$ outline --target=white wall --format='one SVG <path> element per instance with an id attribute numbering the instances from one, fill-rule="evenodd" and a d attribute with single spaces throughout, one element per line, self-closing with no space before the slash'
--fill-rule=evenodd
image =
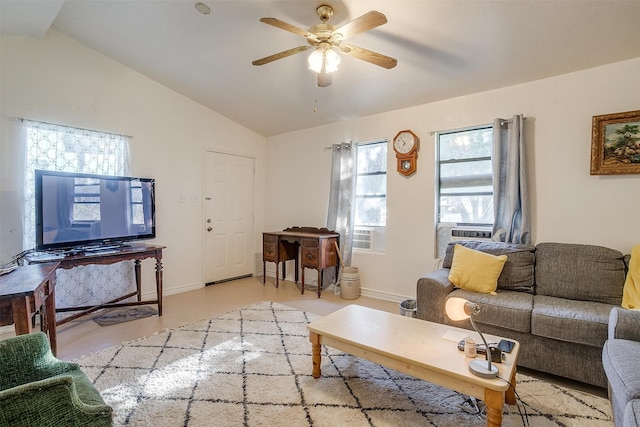
<path id="1" fill-rule="evenodd" d="M 538 81 L 300 131 L 268 138 L 267 185 L 269 193 L 265 203 L 265 228 L 275 230 L 290 226 L 325 226 L 326 220 L 330 163 L 330 153 L 323 148 L 340 141 L 365 141 L 392 137 L 401 129 L 412 129 L 421 139 L 417 174 L 407 179 L 396 173 L 395 153 L 389 147 L 387 250 L 385 254 L 354 254 L 353 265 L 359 268 L 363 294 L 398 300 L 407 296 L 415 296 L 415 283 L 420 275 L 434 268 L 434 138 L 429 132 L 489 123 L 496 117 L 508 118 L 520 112 L 527 116 L 526 129 L 528 164 L 531 183 L 533 227 L 533 242 L 554 241 L 604 245 L 629 253 L 632 245 L 640 243 L 640 175 L 590 176 L 591 116 L 640 109 L 640 58 Z M 421 85 L 415 82 L 416 91 Z"/>
<path id="2" fill-rule="evenodd" d="M 203 282 L 202 241 L 204 227 L 202 203 L 203 181 L 203 156 L 205 149 L 244 155 L 255 158 L 257 172 L 256 185 L 256 229 L 255 238 L 256 252 L 261 246 L 266 142 L 263 137 L 147 78 L 50 30 L 46 38 L 40 40 L 4 36 L 1 41 L 0 112 L 5 129 L 16 123 L 10 118 L 25 118 L 133 136 L 131 147 L 131 175 L 156 178 L 157 217 L 158 223 L 157 237 L 152 243 L 167 246 L 163 257 L 165 295 L 201 287 Z M 22 183 L 15 179 L 15 135 L 3 128 L 0 144 L 2 179 L 0 186 L 0 261 L 7 262 L 7 257 L 20 252 L 21 239 L 15 239 L 15 220 L 16 187 Z M 153 262 L 145 260 L 143 270 L 143 292 L 147 293 L 154 289 Z M 179 203 L 179 194 L 185 195 L 185 203 Z M 192 202 L 192 196 L 196 196 L 198 201 Z"/>
<path id="3" fill-rule="evenodd" d="M 400 129 L 412 129 L 422 139 L 417 174 L 407 179 L 396 173 L 394 151 L 389 149 L 387 253 L 355 255 L 353 264 L 359 268 L 364 294 L 394 299 L 415 295 L 415 282 L 420 275 L 433 269 L 434 260 L 434 146 L 430 132 L 487 123 L 496 117 L 508 118 L 520 112 L 528 116 L 527 130 L 530 177 L 532 182 L 533 232 L 534 242 L 553 241 L 600 244 L 627 252 L 640 240 L 638 217 L 640 175 L 589 176 L 591 116 L 640 109 L 640 58 L 548 79 L 300 131 L 265 139 L 241 126 L 143 76 L 52 31 L 42 40 L 2 37 L 0 53 L 0 113 L 3 127 L 0 137 L 0 262 L 19 251 L 15 230 L 16 177 L 16 163 L 9 159 L 15 138 L 7 128 L 10 118 L 18 117 L 131 135 L 132 174 L 157 178 L 159 230 L 155 243 L 167 246 L 164 257 L 166 295 L 202 286 L 202 159 L 205 148 L 256 157 L 256 252 L 260 251 L 262 231 L 282 229 L 289 226 L 325 226 L 331 153 L 323 148 L 340 141 L 366 141 L 393 137 Z M 152 266 L 144 266 L 145 291 L 153 286 Z M 181 193 L 187 197 L 184 204 L 177 202 Z M 198 197 L 197 203 L 190 202 L 192 194 Z"/>

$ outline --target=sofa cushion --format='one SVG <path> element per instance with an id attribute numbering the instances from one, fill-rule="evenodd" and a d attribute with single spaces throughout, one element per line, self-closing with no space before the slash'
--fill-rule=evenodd
<path id="1" fill-rule="evenodd" d="M 629 401 L 640 398 L 640 369 L 637 368 L 640 363 L 640 342 L 617 339 L 611 339 L 606 341 L 603 348 L 602 357 L 603 364 L 611 392 L 610 396 L 612 401 L 613 410 L 616 415 L 622 414 Z"/>
<path id="2" fill-rule="evenodd" d="M 505 329 L 529 333 L 531 330 L 531 315 L 533 307 L 533 295 L 527 293 L 505 290 L 496 290 L 497 295 L 485 294 L 458 289 L 450 293 L 448 297 L 458 297 L 479 304 L 480 308 L 480 312 L 474 318 L 475 323 L 484 324 L 500 327 Z"/>
<path id="3" fill-rule="evenodd" d="M 625 409 L 623 425 L 626 426 L 636 426 L 640 425 L 640 399 L 636 398 L 628 403 Z"/>
<path id="4" fill-rule="evenodd" d="M 505 263 L 501 274 L 498 279 L 497 288 L 501 289 L 533 293 L 534 285 L 534 271 L 535 247 L 531 245 L 486 241 L 461 241 L 457 242 L 453 242 L 448 245 L 443 263 L 443 268 L 451 268 L 453 257 L 455 244 L 459 244 L 465 247 L 495 255 L 506 255 L 507 259 Z"/>
<path id="5" fill-rule="evenodd" d="M 608 336 L 608 322 L 611 305 L 592 302 L 570 300 L 540 295 L 535 295 L 531 323 L 531 334 L 553 339 L 598 347 L 602 347 Z"/>
<path id="6" fill-rule="evenodd" d="M 536 263 L 535 272 L 536 294 L 585 301 L 592 301 L 615 305 L 621 304 L 625 273 L 624 255 L 619 251 L 599 246 L 561 243 L 541 243 L 536 246 Z"/>
<path id="7" fill-rule="evenodd" d="M 484 252 L 474 250 L 457 244 L 455 247 L 453 259 L 449 276 L 449 280 L 456 286 L 467 290 L 484 293 L 494 293 L 497 287 L 497 280 L 501 273 L 506 259 L 506 255 L 495 256 Z"/>

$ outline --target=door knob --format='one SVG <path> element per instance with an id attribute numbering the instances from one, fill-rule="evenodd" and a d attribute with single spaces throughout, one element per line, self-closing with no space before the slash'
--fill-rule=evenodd
<path id="1" fill-rule="evenodd" d="M 207 231 L 210 232 L 214 229 L 211 227 L 207 227 Z"/>

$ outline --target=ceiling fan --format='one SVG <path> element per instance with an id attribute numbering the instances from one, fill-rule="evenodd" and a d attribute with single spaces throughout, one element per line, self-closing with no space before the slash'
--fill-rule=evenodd
<path id="1" fill-rule="evenodd" d="M 341 58 L 335 50 L 390 70 L 398 64 L 396 59 L 360 47 L 341 43 L 346 39 L 385 24 L 387 20 L 385 15 L 377 11 L 371 11 L 337 28 L 327 23 L 334 13 L 333 7 L 326 5 L 321 5 L 317 7 L 316 12 L 322 23 L 305 30 L 275 18 L 266 17 L 260 19 L 260 21 L 278 28 L 288 31 L 306 38 L 308 44 L 287 50 L 253 61 L 253 65 L 259 66 L 314 48 L 308 60 L 310 69 L 316 72 L 319 86 L 324 87 L 331 85 L 331 73 L 336 70 Z"/>

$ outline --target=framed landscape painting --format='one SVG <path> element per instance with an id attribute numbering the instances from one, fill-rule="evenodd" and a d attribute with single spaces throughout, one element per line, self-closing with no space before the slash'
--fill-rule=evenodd
<path id="1" fill-rule="evenodd" d="M 591 175 L 622 174 L 640 174 L 640 110 L 626 112 L 593 116 L 592 126 L 591 166 L 590 171 Z"/>

